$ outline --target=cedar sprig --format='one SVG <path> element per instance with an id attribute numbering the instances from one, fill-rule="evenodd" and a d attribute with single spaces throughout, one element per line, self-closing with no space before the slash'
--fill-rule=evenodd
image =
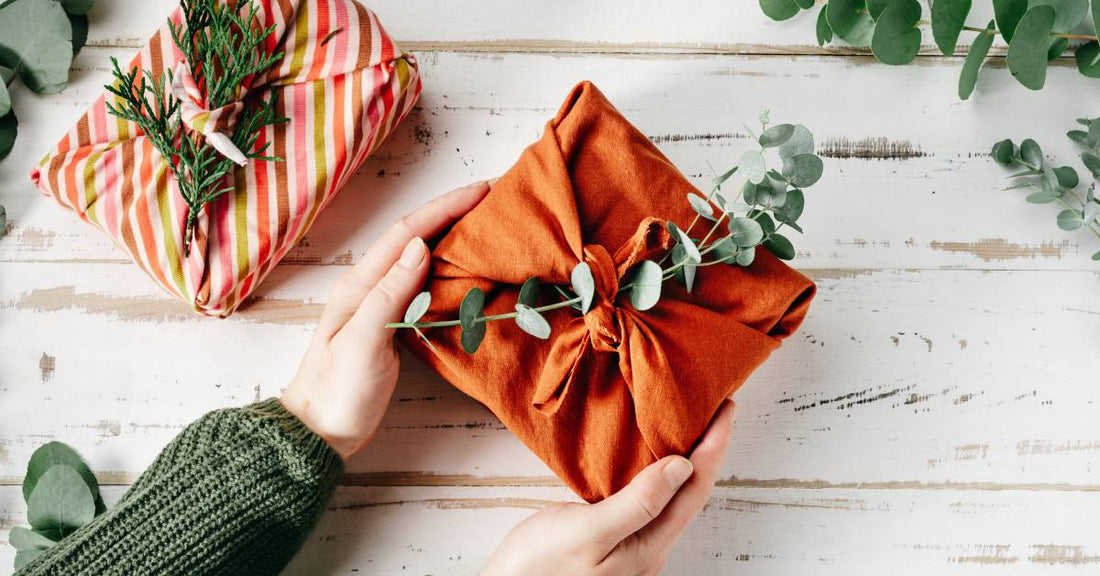
<path id="1" fill-rule="evenodd" d="M 182 122 L 179 101 L 166 89 L 174 80 L 171 69 L 158 79 L 147 69 L 140 76 L 136 66 L 127 73 L 122 71 L 116 59 L 112 58 L 115 83 L 105 88 L 119 99 L 116 105 L 106 101 L 106 107 L 111 114 L 136 124 L 168 163 L 188 209 L 184 238 L 184 253 L 189 256 L 198 216 L 202 209 L 235 186 L 229 178 L 236 165 L 207 143 L 203 135 L 187 128 Z M 174 41 L 185 57 L 196 83 L 206 96 L 208 107 L 214 109 L 238 100 L 251 80 L 282 58 L 283 53 L 270 54 L 263 47 L 266 38 L 274 32 L 274 26 L 261 29 L 251 26 L 258 18 L 258 6 L 248 1 L 246 16 L 241 16 L 243 9 L 240 5 L 234 10 L 219 5 L 218 0 L 180 0 L 185 24 L 179 27 L 169 20 L 169 28 Z M 231 136 L 232 143 L 249 159 L 279 161 L 283 158 L 264 155 L 271 142 L 255 148 L 259 135 L 266 127 L 288 122 L 276 113 L 277 93 L 271 92 L 268 98 L 246 103 Z"/>
<path id="2" fill-rule="evenodd" d="M 746 128 L 759 148 L 743 152 L 735 166 L 714 179 L 713 186 L 706 197 L 691 192 L 686 199 L 696 215 L 684 230 L 671 221 L 665 222 L 676 243 L 659 261 L 646 260 L 635 266 L 627 275 L 617 293 L 627 293 L 633 307 L 639 311 L 649 310 L 659 303 L 664 282 L 673 279 L 684 285 L 689 294 L 694 289 L 698 268 L 722 264 L 747 267 L 753 263 L 758 246 L 763 246 L 781 259 L 790 260 L 796 255 L 790 239 L 779 233 L 785 226 L 800 233 L 802 229 L 798 222 L 805 204 L 803 189 L 816 184 L 823 174 L 823 163 L 815 153 L 812 133 L 802 125 L 780 124 L 771 126 L 766 111 L 760 118 L 762 126 L 759 137 Z M 385 327 L 412 329 L 431 348 L 422 328 L 462 327 L 461 342 L 466 353 L 475 353 L 484 338 L 488 321 L 513 320 L 524 331 L 540 339 L 548 339 L 552 329 L 541 313 L 572 307 L 582 314 L 588 314 L 595 297 L 595 281 L 588 263 L 581 262 L 572 270 L 569 287 L 553 286 L 561 301 L 541 306 L 537 305 L 541 284 L 538 278 L 530 278 L 520 287 L 515 312 L 484 316 L 485 295 L 479 287 L 469 290 L 460 305 L 458 320 L 420 322 L 432 303 L 429 291 L 418 294 L 407 308 L 402 322 L 389 323 Z M 722 195 L 722 187 L 736 174 L 741 174 L 741 187 L 731 201 Z M 770 151 L 776 152 L 782 164 L 782 171 L 767 168 Z M 696 227 L 707 220 L 711 226 Z"/>

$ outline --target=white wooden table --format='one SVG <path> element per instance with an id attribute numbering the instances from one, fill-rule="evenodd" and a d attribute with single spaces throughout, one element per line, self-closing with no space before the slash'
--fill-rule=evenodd
<path id="1" fill-rule="evenodd" d="M 420 58 L 426 89 L 417 109 L 266 282 L 249 308 L 226 321 L 197 318 L 163 294 L 103 236 L 38 194 L 26 177 L 30 167 L 78 117 L 108 79 L 108 56 L 126 59 L 162 21 L 174 1 L 99 0 L 93 12 L 89 45 L 75 61 L 71 87 L 61 95 L 39 98 L 18 87 L 13 95 L 22 125 L 16 151 L 0 165 L 0 201 L 9 211 L 9 228 L 0 242 L 0 540 L 0 574 L 9 571 L 15 551 L 5 543 L 7 528 L 26 521 L 19 485 L 30 452 L 50 438 L 68 442 L 86 454 L 112 502 L 181 428 L 207 411 L 278 394 L 292 374 L 331 284 L 393 219 L 439 193 L 504 171 L 539 132 L 574 82 L 590 78 L 691 177 L 704 186 L 711 164 L 728 166 L 748 144 L 743 126 L 768 107 L 774 120 L 805 123 L 813 129 L 826 159 L 826 175 L 809 196 L 795 264 L 818 282 L 821 291 L 802 330 L 739 392 L 735 435 L 720 487 L 670 558 L 667 574 L 1057 574 L 1100 570 L 1100 354 L 1100 267 L 1087 257 L 1100 246 L 1087 235 L 1062 233 L 1054 224 L 1055 207 L 1027 205 L 986 155 L 993 140 L 1033 136 L 1060 162 L 1077 164 L 1064 135 L 1076 117 L 1096 114 L 1097 82 L 1080 78 L 1068 59 L 1051 68 L 1046 91 L 1031 93 L 1012 81 L 998 56 L 968 103 L 953 96 L 961 59 L 925 55 L 910 67 L 890 68 L 849 50 L 813 46 L 813 14 L 780 25 L 766 20 L 752 0 L 663 1 L 376 0 L 373 5 L 392 34 Z M 377 440 L 358 460 L 289 574 L 475 574 L 507 530 L 532 510 L 573 497 L 492 415 L 420 365 L 409 362 Z"/>

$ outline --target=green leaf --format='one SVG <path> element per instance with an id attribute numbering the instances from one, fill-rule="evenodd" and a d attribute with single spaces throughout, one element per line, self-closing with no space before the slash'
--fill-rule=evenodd
<path id="1" fill-rule="evenodd" d="M 474 354 L 479 348 L 487 332 L 487 322 L 477 322 L 468 327 L 463 326 L 461 332 L 460 340 L 464 351 L 468 354 Z"/>
<path id="2" fill-rule="evenodd" d="M 759 144 L 765 148 L 776 147 L 781 145 L 790 139 L 794 132 L 795 127 L 790 124 L 780 124 L 767 128 L 759 138 Z"/>
<path id="3" fill-rule="evenodd" d="M 783 174 L 792 185 L 799 188 L 805 188 L 813 185 L 820 179 L 823 173 L 823 162 L 819 157 L 813 154 L 802 154 L 797 156 L 791 157 L 788 161 L 784 162 L 783 170 Z M 888 17 L 885 13 L 883 18 Z"/>
<path id="4" fill-rule="evenodd" d="M 718 188 L 737 172 L 738 168 L 739 167 L 735 166 L 728 171 L 714 179 L 714 186 Z"/>
<path id="5" fill-rule="evenodd" d="M 1081 159 L 1082 161 L 1096 179 L 1100 179 L 1100 156 L 1092 152 L 1086 151 L 1081 154 Z"/>
<path id="6" fill-rule="evenodd" d="M 738 252 L 736 256 L 736 264 L 741 266 L 746 267 L 752 264 L 754 260 L 756 251 L 756 246 L 751 247 L 747 247 Z"/>
<path id="7" fill-rule="evenodd" d="M 639 264 L 634 270 L 630 284 L 630 300 L 634 308 L 639 311 L 649 310 L 660 301 L 663 276 L 663 272 L 660 266 L 655 262 L 647 260 Z"/>
<path id="8" fill-rule="evenodd" d="M 798 155 L 814 153 L 815 149 L 814 139 L 812 134 L 804 125 L 795 125 L 794 130 L 790 138 L 780 146 L 778 151 L 781 159 L 785 162 L 789 159 Z"/>
<path id="9" fill-rule="evenodd" d="M 461 327 L 464 331 L 472 329 L 475 326 L 477 318 L 481 316 L 485 302 L 485 294 L 480 288 L 474 287 L 469 290 L 464 297 L 460 305 L 459 312 L 459 319 Z"/>
<path id="10" fill-rule="evenodd" d="M 544 340 L 548 339 L 551 333 L 551 328 L 549 324 L 542 315 L 533 308 L 517 303 L 515 308 L 517 315 L 515 320 L 517 325 L 525 332 L 540 339 Z"/>
<path id="11" fill-rule="evenodd" d="M 774 179 L 769 177 L 761 185 L 756 188 L 755 195 L 755 202 L 765 207 L 772 208 L 782 205 L 785 201 L 787 192 L 787 186 L 786 182 Z"/>
<path id="12" fill-rule="evenodd" d="M 893 0 L 866 0 L 867 8 L 868 12 L 872 18 L 877 21 L 887 6 L 893 2 Z"/>
<path id="13" fill-rule="evenodd" d="M 991 19 L 984 32 L 978 34 L 974 39 L 966 56 L 959 80 L 958 93 L 960 99 L 967 100 L 975 89 L 980 70 L 995 38 L 994 29 L 994 23 Z"/>
<path id="14" fill-rule="evenodd" d="M 679 242 L 684 248 L 686 258 L 691 262 L 696 264 L 701 263 L 702 259 L 700 252 L 692 239 L 682 230 L 670 222 Z"/>
<path id="15" fill-rule="evenodd" d="M 999 164 L 1006 166 L 1011 165 L 1015 158 L 1017 150 L 1015 144 L 1009 139 L 1005 139 L 994 144 L 992 151 L 992 158 Z"/>
<path id="16" fill-rule="evenodd" d="M 824 5 L 819 12 L 816 24 L 816 33 L 818 44 L 819 46 L 823 46 L 833 40 L 833 32 L 827 20 L 826 8 Z"/>
<path id="17" fill-rule="evenodd" d="M 57 0 L 20 0 L 4 4 L 0 11 L 0 65 L 14 70 L 33 92 L 50 94 L 59 92 L 67 86 L 69 69 L 72 59 L 72 28 L 65 10 Z"/>
<path id="18" fill-rule="evenodd" d="M 1083 213 L 1083 218 L 1084 224 L 1088 224 L 1096 220 L 1098 215 L 1100 215 L 1100 204 L 1093 202 L 1088 202 L 1084 204 Z"/>
<path id="19" fill-rule="evenodd" d="M 1069 32 L 1081 24 L 1088 14 L 1089 10 L 1089 0 L 1031 0 L 1029 4 L 1031 7 L 1043 5 L 1047 5 L 1054 9 L 1056 14 L 1053 26 L 1054 32 Z"/>
<path id="20" fill-rule="evenodd" d="M 1046 204 L 1055 201 L 1061 197 L 1062 193 L 1058 191 L 1051 191 L 1043 190 L 1027 195 L 1026 200 L 1027 202 L 1035 204 Z"/>
<path id="21" fill-rule="evenodd" d="M 1094 33 L 1100 34 L 1100 0 L 1090 0 L 1090 8 L 1092 19 Z"/>
<path id="22" fill-rule="evenodd" d="M 537 302 L 541 286 L 540 280 L 536 277 L 531 277 L 524 282 L 520 289 L 517 301 L 531 307 L 535 307 Z"/>
<path id="23" fill-rule="evenodd" d="M 0 117 L 7 115 L 11 109 L 11 103 L 10 94 L 8 91 L 6 83 L 0 80 Z"/>
<path id="24" fill-rule="evenodd" d="M 1084 131 L 1078 130 L 1072 130 L 1067 132 L 1067 137 L 1073 141 L 1079 144 L 1084 145 L 1088 145 L 1088 133 Z"/>
<path id="25" fill-rule="evenodd" d="M 1071 189 L 1076 187 L 1079 183 L 1079 176 L 1074 168 L 1069 166 L 1064 166 L 1053 169 L 1058 185 L 1065 189 Z"/>
<path id="26" fill-rule="evenodd" d="M 688 193 L 687 198 L 693 210 L 702 217 L 711 220 L 715 220 L 714 213 L 714 209 L 711 203 L 701 196 L 694 193 Z"/>
<path id="27" fill-rule="evenodd" d="M 697 266 L 689 262 L 682 267 L 685 288 L 688 293 L 692 293 L 697 274 Z"/>
<path id="28" fill-rule="evenodd" d="M 762 244 L 767 248 L 777 257 L 783 260 L 792 260 L 795 256 L 795 250 L 789 239 L 782 235 L 777 233 L 772 233 Z"/>
<path id="29" fill-rule="evenodd" d="M 922 35 L 917 25 L 922 14 L 921 5 L 915 0 L 893 0 L 882 12 L 877 21 L 871 42 L 871 48 L 874 55 L 880 62 L 892 65 L 900 65 L 910 63 L 919 53 Z"/>
<path id="30" fill-rule="evenodd" d="M 7 115 L 0 117 L 0 160 L 4 159 L 13 149 L 15 140 L 18 132 L 18 120 L 13 109 Z"/>
<path id="31" fill-rule="evenodd" d="M 800 10 L 800 6 L 793 0 L 759 0 L 760 6 L 765 15 L 773 20 L 780 21 L 786 20 L 797 14 Z"/>
<path id="32" fill-rule="evenodd" d="M 1002 35 L 1006 42 L 1010 43 L 1017 28 L 1018 24 L 1028 8 L 1028 0 L 993 0 L 995 19 L 998 30 Z"/>
<path id="33" fill-rule="evenodd" d="M 45 444 L 36 449 L 28 462 L 27 468 L 22 487 L 23 499 L 29 502 L 30 497 L 41 477 L 52 467 L 58 465 L 65 465 L 76 471 L 87 485 L 95 500 L 96 508 L 96 514 L 102 513 L 105 509 L 100 493 L 98 482 L 94 474 L 84 459 L 75 449 L 68 445 L 60 442 L 53 441 Z"/>
<path id="34" fill-rule="evenodd" d="M 0 238 L 6 233 L 6 210 L 4 206 L 0 204 Z"/>
<path id="35" fill-rule="evenodd" d="M 1100 45 L 1095 40 L 1082 45 L 1076 50 L 1075 55 L 1076 63 L 1079 73 L 1090 78 L 1100 78 Z"/>
<path id="36" fill-rule="evenodd" d="M 773 210 L 779 220 L 789 225 L 794 224 L 799 219 L 803 212 L 805 203 L 805 198 L 802 190 L 796 188 L 788 191 L 785 201 L 777 210 Z"/>
<path id="37" fill-rule="evenodd" d="M 87 15 L 77 15 L 69 13 L 68 17 L 72 31 L 72 39 L 73 55 L 75 56 L 86 45 L 89 25 Z"/>
<path id="38" fill-rule="evenodd" d="M 764 232 L 765 237 L 775 232 L 776 226 L 771 217 L 767 213 L 750 214 L 750 217 L 756 221 L 760 225 Z"/>
<path id="39" fill-rule="evenodd" d="M 735 257 L 738 250 L 737 246 L 731 237 L 727 236 L 714 243 L 712 248 L 715 260 L 728 262 Z"/>
<path id="40" fill-rule="evenodd" d="M 1030 8 L 1020 21 L 1007 52 L 1007 65 L 1013 76 L 1024 86 L 1033 90 L 1039 90 L 1044 86 L 1047 68 L 1047 52 L 1050 45 L 1050 35 L 1055 17 L 1054 9 L 1049 6 L 1038 5 Z"/>
<path id="41" fill-rule="evenodd" d="M 936 0 L 931 7 L 931 26 L 934 39 L 942 54 L 946 56 L 953 55 L 956 47 L 959 35 L 971 10 L 971 0 Z"/>
<path id="42" fill-rule="evenodd" d="M 95 514 L 95 498 L 85 481 L 77 471 L 68 465 L 59 464 L 51 467 L 39 477 L 27 501 L 29 522 L 34 529 L 41 531 L 60 530 L 62 533 L 78 529 L 91 521 Z"/>
<path id="43" fill-rule="evenodd" d="M 1091 258 L 1094 261 L 1100 261 L 1100 251 L 1098 251 L 1093 254 Z"/>
<path id="44" fill-rule="evenodd" d="M 13 527 L 10 532 L 9 537 L 9 543 L 17 550 L 45 550 L 54 546 L 56 542 L 37 532 L 23 527 Z"/>
<path id="45" fill-rule="evenodd" d="M 410 303 L 404 314 L 404 323 L 414 323 L 419 321 L 427 311 L 431 303 L 431 294 L 425 291 L 418 294 Z"/>
<path id="46" fill-rule="evenodd" d="M 1048 62 L 1059 58 L 1068 46 L 1069 40 L 1065 38 L 1057 37 L 1059 38 L 1052 38 L 1047 53 L 1047 60 Z"/>
<path id="47" fill-rule="evenodd" d="M 836 35 L 854 46 L 865 46 L 869 44 L 875 27 L 874 20 L 867 14 L 863 13 L 865 9 L 864 0 L 831 0 L 825 5 L 827 23 Z"/>
<path id="48" fill-rule="evenodd" d="M 582 314 L 587 314 L 590 309 L 595 296 L 595 281 L 589 265 L 585 262 L 581 262 L 574 267 L 571 273 L 571 284 L 574 291 L 581 299 L 581 310 Z"/>
<path id="49" fill-rule="evenodd" d="M 1034 140 L 1029 138 L 1021 142 L 1020 147 L 1020 156 L 1022 161 L 1030 167 L 1034 169 L 1040 169 L 1043 165 L 1044 161 L 1042 151 L 1040 147 Z"/>
<path id="50" fill-rule="evenodd" d="M 759 222 L 752 218 L 744 217 L 737 217 L 730 220 L 728 226 L 732 242 L 738 247 L 750 247 L 759 244 L 764 238 L 764 231 Z"/>
<path id="51" fill-rule="evenodd" d="M 757 184 L 762 182 L 766 174 L 766 165 L 765 160 L 760 151 L 754 150 L 744 152 L 738 162 L 738 169 L 744 174 L 750 183 Z"/>
<path id="52" fill-rule="evenodd" d="M 68 13 L 74 15 L 86 15 L 96 0 L 60 0 L 63 8 Z"/>
<path id="53" fill-rule="evenodd" d="M 1078 230 L 1085 224 L 1081 213 L 1075 210 L 1064 210 L 1057 215 L 1057 224 L 1062 230 L 1071 231 Z"/>

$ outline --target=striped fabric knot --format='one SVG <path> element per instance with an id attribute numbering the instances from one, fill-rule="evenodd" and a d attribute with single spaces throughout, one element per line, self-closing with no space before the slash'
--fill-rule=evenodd
<path id="1" fill-rule="evenodd" d="M 239 101 L 211 110 L 207 109 L 202 93 L 185 62 L 180 62 L 175 69 L 171 89 L 172 94 L 181 102 L 181 120 L 188 128 L 204 135 L 206 141 L 220 153 L 242 167 L 247 164 L 247 156 L 233 144 L 230 135 L 245 105 Z"/>

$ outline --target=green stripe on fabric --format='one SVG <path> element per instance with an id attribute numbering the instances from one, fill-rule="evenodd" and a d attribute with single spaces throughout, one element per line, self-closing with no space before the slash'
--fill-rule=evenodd
<path id="1" fill-rule="evenodd" d="M 309 25 L 308 2 L 301 2 L 298 8 L 297 19 L 295 26 L 295 45 L 293 54 L 287 76 L 292 79 L 296 77 L 303 68 L 307 49 L 310 42 L 309 35 Z"/>
<path id="2" fill-rule="evenodd" d="M 160 162 L 156 169 L 156 183 L 157 196 L 156 203 L 158 207 L 164 240 L 166 255 L 171 272 L 172 279 L 178 290 L 180 297 L 187 298 L 187 290 L 182 266 L 180 250 L 177 246 L 171 213 L 172 200 L 171 195 L 171 187 L 168 182 L 168 167 L 166 162 Z"/>
<path id="3" fill-rule="evenodd" d="M 95 164 L 104 153 L 98 152 L 89 155 L 86 161 L 83 172 L 83 185 L 85 193 L 85 197 L 86 207 L 85 212 L 90 221 L 101 227 L 102 226 L 97 215 L 97 205 L 96 201 L 98 198 L 95 177 Z"/>
<path id="4" fill-rule="evenodd" d="M 236 239 L 236 254 L 237 260 L 235 285 L 239 288 L 240 284 L 248 273 L 249 253 L 248 200 L 248 190 L 245 169 L 234 169 L 234 208 L 235 226 L 234 235 Z"/>

